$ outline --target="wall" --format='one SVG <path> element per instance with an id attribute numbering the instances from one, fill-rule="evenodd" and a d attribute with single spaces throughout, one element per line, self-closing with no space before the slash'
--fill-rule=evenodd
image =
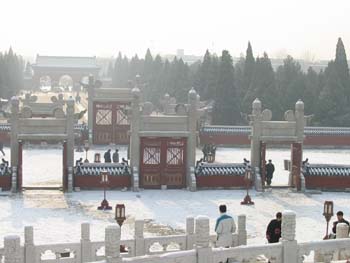
<path id="1" fill-rule="evenodd" d="M 9 175 L 3 176 L 0 175 L 0 189 L 1 187 L 4 192 L 4 190 L 9 191 L 11 188 L 11 178 L 13 178 Z"/>
<path id="2" fill-rule="evenodd" d="M 314 189 L 333 190 L 331 189 L 343 190 L 347 188 L 350 188 L 350 177 L 348 176 L 316 176 L 314 175 L 310 176 L 304 175 L 305 179 L 305 185 L 307 189 Z"/>
<path id="3" fill-rule="evenodd" d="M 74 175 L 74 187 L 79 187 L 83 189 L 103 189 L 103 185 L 101 183 L 101 178 L 100 176 L 78 175 Z M 109 183 L 107 189 L 123 188 L 125 187 L 130 188 L 131 186 L 131 176 L 109 176 Z"/>
<path id="4" fill-rule="evenodd" d="M 217 145 L 230 146 L 246 146 L 250 145 L 250 140 L 248 134 L 232 134 L 228 135 L 216 134 L 209 135 L 201 133 L 199 135 L 201 145 L 207 144 L 209 143 L 213 143 Z M 329 136 L 321 135 L 306 135 L 304 141 L 303 145 L 310 146 L 323 146 L 350 147 L 350 136 L 328 135 Z"/>
<path id="5" fill-rule="evenodd" d="M 222 188 L 241 188 L 246 187 L 246 183 L 244 179 L 244 176 L 226 175 L 216 175 L 210 176 L 206 175 L 204 176 L 196 176 L 196 180 L 197 188 L 213 188 L 217 187 Z"/>

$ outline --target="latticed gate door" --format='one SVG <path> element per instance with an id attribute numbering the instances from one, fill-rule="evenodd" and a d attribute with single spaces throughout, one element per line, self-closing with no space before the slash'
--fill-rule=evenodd
<path id="1" fill-rule="evenodd" d="M 149 188 L 159 188 L 161 184 L 161 144 L 161 140 L 144 138 L 141 138 L 141 157 L 140 161 L 141 163 L 140 172 L 141 178 L 140 182 L 142 187 Z"/>
<path id="2" fill-rule="evenodd" d="M 111 103 L 95 102 L 94 105 L 94 113 L 93 132 L 94 130 L 93 139 L 93 143 L 96 144 L 108 144 L 114 142 L 112 141 L 113 129 L 113 104 Z"/>
<path id="3" fill-rule="evenodd" d="M 163 184 L 167 185 L 170 188 L 180 188 L 186 186 L 186 165 L 185 167 L 186 159 L 186 139 L 168 139 L 163 142 L 165 147 L 166 154 L 165 165 L 164 169 L 162 173 Z"/>
<path id="4" fill-rule="evenodd" d="M 129 121 L 127 117 L 127 111 L 126 113 L 127 104 L 123 104 L 116 102 L 94 102 L 94 127 L 93 142 L 96 144 L 107 144 L 111 143 L 120 144 L 129 144 L 129 136 L 128 134 L 130 127 Z"/>
<path id="5" fill-rule="evenodd" d="M 130 124 L 127 115 L 127 104 L 114 104 L 113 112 L 114 116 L 114 122 L 113 120 L 114 126 L 114 133 L 113 131 L 114 137 L 114 143 L 119 144 L 128 144 L 129 142 L 129 136 Z"/>
<path id="6" fill-rule="evenodd" d="M 186 138 L 181 138 L 177 139 L 171 138 L 141 138 L 140 178 L 141 186 L 145 188 L 160 188 L 161 185 L 166 185 L 170 188 L 183 188 L 186 184 Z"/>

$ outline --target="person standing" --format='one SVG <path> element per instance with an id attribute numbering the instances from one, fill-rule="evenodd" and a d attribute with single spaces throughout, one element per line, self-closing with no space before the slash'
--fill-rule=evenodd
<path id="1" fill-rule="evenodd" d="M 266 181 L 268 186 L 272 185 L 271 184 L 271 183 L 275 169 L 274 165 L 273 165 L 271 160 L 268 160 L 268 164 L 266 164 Z"/>
<path id="2" fill-rule="evenodd" d="M 4 143 L 0 142 L 0 151 L 3 155 L 4 156 L 5 156 L 5 152 L 3 150 L 3 144 Z"/>
<path id="3" fill-rule="evenodd" d="M 225 213 L 228 211 L 226 205 L 220 205 L 219 208 L 220 213 L 220 217 L 216 220 L 215 231 L 217 234 L 217 239 L 216 246 L 219 247 L 231 247 L 233 242 L 232 235 L 235 231 L 236 230 L 236 226 L 233 218 Z"/>
<path id="4" fill-rule="evenodd" d="M 344 217 L 342 216 L 344 216 L 342 211 L 338 211 L 336 215 L 337 215 L 337 219 L 338 219 L 337 221 L 333 222 L 333 226 L 332 230 L 333 234 L 330 235 L 330 238 L 335 238 L 337 224 L 340 223 L 344 223 L 348 225 L 350 228 L 350 225 L 348 221 L 344 219 Z"/>
<path id="5" fill-rule="evenodd" d="M 113 163 L 119 163 L 119 155 L 118 150 L 117 148 L 113 154 L 112 159 L 113 159 Z"/>
<path id="6" fill-rule="evenodd" d="M 266 237 L 269 243 L 278 243 L 281 236 L 281 229 L 282 217 L 282 213 L 280 212 L 279 211 L 276 215 L 276 219 L 271 220 L 269 224 L 268 225 L 266 232 Z"/>
<path id="7" fill-rule="evenodd" d="M 109 149 L 104 153 L 104 157 L 105 163 L 111 163 L 111 149 Z"/>

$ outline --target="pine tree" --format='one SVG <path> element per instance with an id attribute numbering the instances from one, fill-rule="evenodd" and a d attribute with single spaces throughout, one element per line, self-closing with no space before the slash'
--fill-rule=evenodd
<path id="1" fill-rule="evenodd" d="M 347 100 L 345 96 L 344 97 L 345 92 L 344 88 L 342 84 L 339 80 L 337 68 L 334 61 L 330 61 L 325 71 L 325 85 L 322 90 L 320 94 L 319 111 L 319 121 L 323 124 L 334 126 L 342 126 L 347 124 L 342 119 L 341 121 L 341 117 L 344 113 L 344 111 L 347 107 Z"/>
<path id="2" fill-rule="evenodd" d="M 337 43 L 336 50 L 336 56 L 334 62 L 335 69 L 337 73 L 339 79 L 340 85 L 342 85 L 346 94 L 343 94 L 347 96 L 347 101 L 350 102 L 350 81 L 349 70 L 346 53 L 345 50 L 344 45 L 341 38 L 339 38 Z"/>
<path id="3" fill-rule="evenodd" d="M 216 91 L 215 106 L 214 105 L 213 120 L 214 124 L 229 125 L 239 122 L 239 109 L 237 97 L 236 95 L 237 93 L 235 86 L 234 75 L 234 68 L 232 62 L 232 58 L 228 51 L 224 50 L 221 57 L 218 82 Z"/>
<path id="4" fill-rule="evenodd" d="M 317 112 L 317 104 L 316 98 L 319 98 L 320 94 L 320 82 L 319 75 L 310 67 L 309 67 L 306 75 L 305 86 L 305 90 L 302 99 L 305 105 L 305 113 L 308 114 L 313 114 Z"/>
<path id="5" fill-rule="evenodd" d="M 279 100 L 281 105 L 278 113 L 278 117 L 282 118 L 285 110 L 290 109 L 294 109 L 296 101 L 302 98 L 304 92 L 305 86 L 305 80 L 304 73 L 302 72 L 300 64 L 296 61 L 289 55 L 283 62 L 282 66 L 278 67 L 276 74 L 277 85 L 280 96 Z"/>
<path id="6" fill-rule="evenodd" d="M 263 102 L 265 107 L 269 109 L 274 113 L 279 109 L 278 99 L 275 98 L 279 96 L 277 92 L 276 86 L 275 75 L 274 71 L 272 67 L 271 61 L 265 52 L 262 58 L 257 57 L 255 64 L 255 68 L 251 84 L 244 98 L 247 103 L 250 102 L 249 109 L 247 112 L 251 111 L 251 105 L 255 98 L 259 98 Z"/>

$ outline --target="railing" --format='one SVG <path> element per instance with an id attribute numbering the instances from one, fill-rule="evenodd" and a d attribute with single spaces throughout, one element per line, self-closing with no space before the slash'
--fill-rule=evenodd
<path id="1" fill-rule="evenodd" d="M 159 254 L 181 252 L 192 250 L 198 238 L 198 233 L 195 232 L 195 220 L 192 216 L 186 219 L 186 234 L 144 238 L 144 220 L 136 220 L 135 225 L 135 232 L 134 239 L 123 240 L 117 239 L 115 235 L 110 241 L 107 237 L 110 233 L 106 230 L 106 240 L 94 242 L 90 241 L 90 223 L 83 223 L 81 226 L 81 239 L 80 243 L 65 243 L 38 245 L 34 245 L 34 232 L 33 227 L 29 226 L 25 227 L 24 240 L 24 245 L 20 247 L 20 238 L 17 236 L 9 236 L 5 237 L 5 247 L 0 249 L 0 259 L 0 263 L 35 263 L 39 262 L 46 263 L 58 262 L 71 263 L 77 263 L 92 262 L 104 260 L 110 251 L 107 244 L 113 242 L 118 242 L 117 249 L 120 258 L 129 258 L 138 256 L 151 255 L 155 256 Z M 238 215 L 238 232 L 233 234 L 233 246 L 246 244 L 247 234 L 246 230 L 245 215 Z M 208 241 L 211 246 L 215 246 L 216 235 L 208 236 Z M 14 258 L 22 260 L 14 261 Z M 1 262 L 2 258 L 5 262 Z"/>
<path id="2" fill-rule="evenodd" d="M 233 246 L 239 246 L 227 248 L 215 248 L 212 243 L 216 236 L 209 236 L 209 218 L 202 216 L 195 218 L 188 218 L 186 222 L 186 235 L 143 238 L 143 227 L 144 221 L 135 221 L 135 235 L 133 240 L 121 240 L 120 226 L 115 225 L 106 227 L 104 242 L 90 242 L 90 231 L 88 223 L 82 224 L 81 243 L 55 244 L 35 246 L 33 240 L 33 227 L 25 227 L 25 238 L 24 247 L 20 246 L 20 238 L 16 236 L 7 236 L 4 241 L 5 247 L 0 249 L 0 259 L 4 257 L 4 263 L 35 263 L 39 262 L 50 263 L 80 263 L 100 261 L 108 263 L 120 263 L 124 262 L 137 263 L 212 263 L 239 262 L 306 263 L 305 257 L 314 252 L 314 259 L 307 258 L 307 262 L 324 262 L 329 263 L 336 260 L 348 260 L 350 256 L 350 248 L 349 227 L 342 222 L 337 225 L 337 239 L 299 243 L 295 240 L 296 216 L 294 212 L 286 211 L 282 213 L 282 237 L 279 243 L 260 245 L 246 245 L 246 230 L 241 228 L 245 221 L 244 215 L 239 217 L 238 229 Z M 158 252 L 151 249 L 157 243 L 161 248 Z M 128 252 L 122 253 L 124 246 Z M 177 244 L 176 249 L 172 244 Z"/>

